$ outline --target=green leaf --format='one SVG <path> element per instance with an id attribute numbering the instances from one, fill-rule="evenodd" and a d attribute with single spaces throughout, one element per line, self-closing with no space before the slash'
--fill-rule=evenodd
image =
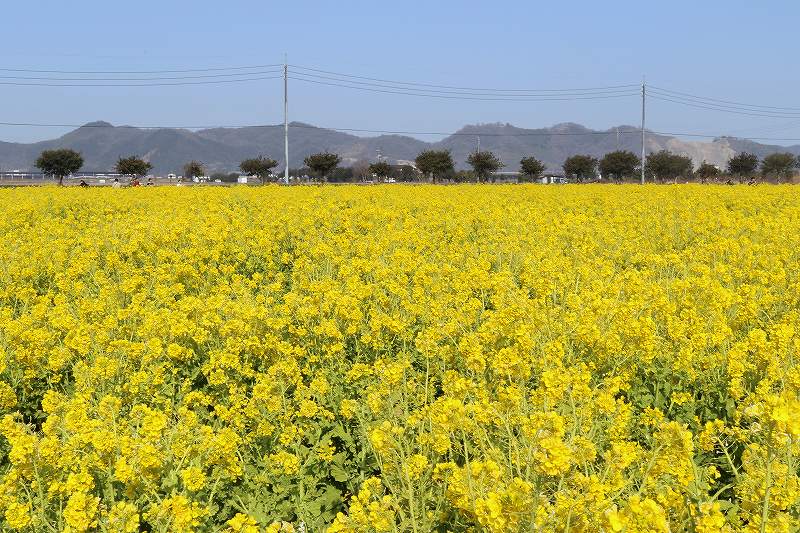
<path id="1" fill-rule="evenodd" d="M 341 466 L 333 462 L 330 466 L 330 473 L 334 480 L 338 482 L 345 482 L 349 480 L 350 476 Z"/>

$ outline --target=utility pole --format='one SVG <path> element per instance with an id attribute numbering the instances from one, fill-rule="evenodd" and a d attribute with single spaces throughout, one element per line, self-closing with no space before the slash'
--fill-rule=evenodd
<path id="1" fill-rule="evenodd" d="M 288 62 L 285 54 L 284 71 L 284 151 L 285 161 L 284 178 L 287 186 L 289 184 L 289 155 L 288 132 Z"/>
<path id="2" fill-rule="evenodd" d="M 641 128 L 641 184 L 644 185 L 645 181 L 645 156 L 646 158 L 645 149 L 645 110 L 646 88 L 645 82 L 643 77 L 643 80 L 641 89 L 642 101 Z"/>

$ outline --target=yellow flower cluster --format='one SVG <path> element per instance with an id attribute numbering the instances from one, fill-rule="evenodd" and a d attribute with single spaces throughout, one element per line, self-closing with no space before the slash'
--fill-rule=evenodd
<path id="1" fill-rule="evenodd" d="M 792 187 L 611 186 L 456 186 L 75 189 L 0 189 L 0 530 L 31 531 L 424 532 L 432 531 L 723 532 L 800 531 L 800 190 Z"/>

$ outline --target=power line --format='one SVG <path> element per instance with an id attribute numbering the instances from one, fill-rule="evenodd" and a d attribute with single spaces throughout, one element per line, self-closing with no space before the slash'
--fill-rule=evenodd
<path id="1" fill-rule="evenodd" d="M 282 76 L 260 76 L 258 77 L 253 77 L 219 80 L 192 81 L 174 82 L 140 83 L 122 83 L 118 84 L 112 83 L 50 83 L 20 82 L 0 81 L 0 85 L 13 86 L 44 87 L 138 87 L 171 86 L 202 85 L 217 84 L 234 83 L 267 80 L 282 78 Z"/>
<path id="2" fill-rule="evenodd" d="M 766 137 L 745 137 L 724 135 L 720 135 L 678 132 L 664 132 L 654 131 L 650 132 L 648 129 L 649 133 L 660 135 L 676 137 L 695 137 L 700 138 L 723 139 L 758 141 L 771 141 L 800 142 L 800 138 L 788 138 Z"/>
<path id="3" fill-rule="evenodd" d="M 175 76 L 163 77 L 165 76 L 153 77 L 137 77 L 133 78 L 127 77 L 112 77 L 108 78 L 88 77 L 78 77 L 72 78 L 45 76 L 36 77 L 24 76 L 0 76 L 0 79 L 21 80 L 50 81 L 85 81 L 90 82 L 113 81 L 142 81 L 175 80 L 201 79 L 210 78 L 230 78 L 246 76 L 254 76 L 267 74 L 280 73 L 282 69 L 258 71 L 243 73 L 233 73 Z"/>
<path id="4" fill-rule="evenodd" d="M 749 107 L 744 107 L 732 104 L 720 104 L 706 101 L 694 100 L 685 97 L 675 96 L 671 94 L 663 92 L 657 89 L 651 89 L 652 92 L 662 97 L 677 101 L 677 102 L 695 105 L 701 105 L 719 110 L 738 111 L 745 113 L 755 113 L 771 115 L 779 117 L 796 117 L 800 116 L 800 112 L 782 111 L 776 111 L 768 109 L 761 109 Z"/>
<path id="5" fill-rule="evenodd" d="M 675 91 L 653 86 L 647 86 L 676 97 L 683 97 L 700 101 L 704 101 L 715 102 L 723 104 L 730 104 L 741 107 L 767 109 L 787 111 L 800 111 L 800 108 L 792 107 L 785 107 L 769 106 L 750 104 L 719 99 L 694 95 L 687 93 Z"/>
<path id="6" fill-rule="evenodd" d="M 0 72 L 22 73 L 18 75 L 0 75 L 0 86 L 55 87 L 137 87 L 203 85 L 247 82 L 285 78 L 315 84 L 369 92 L 451 100 L 535 102 L 595 100 L 630 97 L 639 95 L 639 85 L 627 84 L 565 89 L 537 89 L 470 87 L 393 80 L 363 76 L 297 65 L 267 64 L 260 65 L 160 70 L 50 70 L 0 68 Z M 800 119 L 800 108 L 750 104 L 708 97 L 648 85 L 648 96 L 654 99 L 700 109 L 757 117 Z M 473 133 L 448 132 L 372 130 L 349 128 L 323 128 L 337 131 L 405 135 L 477 135 Z M 612 132 L 557 132 L 481 133 L 480 136 L 508 136 L 512 137 L 547 136 L 608 135 Z M 116 126 L 146 129 L 169 128 L 196 129 L 209 129 L 213 127 L 267 127 L 263 126 Z M 0 125 L 42 127 L 108 127 L 91 125 L 18 123 L 7 122 Z M 661 135 L 714 138 L 719 136 L 691 133 L 650 132 Z M 792 138 L 750 137 L 751 140 L 798 141 Z M 618 132 L 622 134 L 642 133 L 642 129 Z M 49 74 L 41 76 L 29 76 L 21 74 Z M 118 77 L 121 75 L 136 75 L 140 77 Z M 314 127 L 294 124 L 290 127 Z M 96 77 L 109 74 L 116 77 Z"/>
<path id="7" fill-rule="evenodd" d="M 651 92 L 650 97 L 656 99 L 679 104 L 690 107 L 729 113 L 738 115 L 771 118 L 800 118 L 800 114 L 774 114 L 754 112 L 718 107 L 690 102 L 667 97 L 659 94 L 652 94 Z"/>
<path id="8" fill-rule="evenodd" d="M 0 71 L 7 72 L 39 73 L 60 74 L 158 74 L 177 73 L 206 72 L 232 70 L 247 70 L 282 67 L 282 64 L 268 64 L 264 65 L 239 66 L 229 67 L 201 68 L 169 70 L 149 70 L 127 71 L 96 70 L 88 71 L 52 70 L 21 69 L 15 68 L 0 68 Z"/>
<path id="9" fill-rule="evenodd" d="M 609 89 L 638 88 L 638 84 L 631 84 L 584 88 L 562 89 L 511 89 L 468 87 L 463 87 L 413 82 L 405 82 L 385 79 L 360 76 L 296 65 L 288 65 L 291 67 L 309 71 L 332 75 L 364 80 L 391 83 L 399 85 L 408 85 L 433 88 L 460 90 L 494 92 L 564 92 L 595 91 Z"/>
<path id="10" fill-rule="evenodd" d="M 513 93 L 507 92 L 503 93 L 497 92 L 469 92 L 453 90 L 429 89 L 419 89 L 389 84 L 359 81 L 344 79 L 337 77 L 326 76 L 296 72 L 292 73 L 296 75 L 318 80 L 330 80 L 360 86 L 366 86 L 386 88 L 404 91 L 411 91 L 428 94 L 443 94 L 461 96 L 480 96 L 516 98 L 529 97 L 545 98 L 575 96 L 616 95 L 631 93 L 631 89 L 607 89 L 591 93 L 587 92 L 582 92 L 547 94 L 533 94 Z"/>
<path id="11" fill-rule="evenodd" d="M 628 97 L 639 95 L 638 91 L 632 91 L 622 94 L 590 96 L 580 96 L 564 97 L 556 96 L 526 97 L 522 96 L 518 97 L 503 96 L 489 97 L 432 94 L 425 92 L 408 92 L 413 90 L 412 88 L 407 91 L 397 91 L 393 90 L 372 88 L 354 85 L 335 83 L 298 77 L 296 72 L 294 76 L 289 76 L 289 79 L 311 83 L 359 90 L 363 91 L 412 96 L 443 99 L 487 101 L 563 101 L 604 99 Z"/>

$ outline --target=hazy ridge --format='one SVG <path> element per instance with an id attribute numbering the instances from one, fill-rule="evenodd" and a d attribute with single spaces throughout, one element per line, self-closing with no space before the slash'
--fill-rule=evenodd
<path id="1" fill-rule="evenodd" d="M 306 155 L 325 150 L 340 153 L 346 166 L 363 159 L 375 161 L 378 151 L 391 162 L 411 160 L 424 148 L 450 149 L 458 167 L 464 168 L 468 154 L 478 147 L 495 152 L 505 164 L 507 170 L 516 170 L 521 157 L 533 155 L 545 162 L 551 170 L 558 170 L 565 157 L 579 153 L 597 156 L 618 149 L 640 152 L 640 129 L 625 125 L 600 131 L 572 123 L 564 123 L 545 128 L 527 129 L 501 123 L 468 125 L 440 141 L 427 142 L 405 135 L 383 135 L 364 137 L 294 122 L 290 128 L 290 167 L 300 167 Z M 93 121 L 56 139 L 32 143 L 0 142 L 0 169 L 31 170 L 38 154 L 46 148 L 67 147 L 80 151 L 85 159 L 84 171 L 110 171 L 118 157 L 134 154 L 145 157 L 153 164 L 155 173 L 179 172 L 184 163 L 192 159 L 202 161 L 210 172 L 236 170 L 241 159 L 262 154 L 281 160 L 283 152 L 283 125 L 236 128 L 219 128 L 194 131 L 182 129 L 142 129 Z M 730 157 L 740 151 L 749 151 L 761 156 L 777 151 L 787 151 L 800 155 L 800 144 L 787 147 L 761 144 L 725 136 L 708 142 L 686 141 L 673 137 L 647 133 L 647 151 L 666 149 L 690 156 L 698 165 L 702 160 L 723 166 Z"/>

